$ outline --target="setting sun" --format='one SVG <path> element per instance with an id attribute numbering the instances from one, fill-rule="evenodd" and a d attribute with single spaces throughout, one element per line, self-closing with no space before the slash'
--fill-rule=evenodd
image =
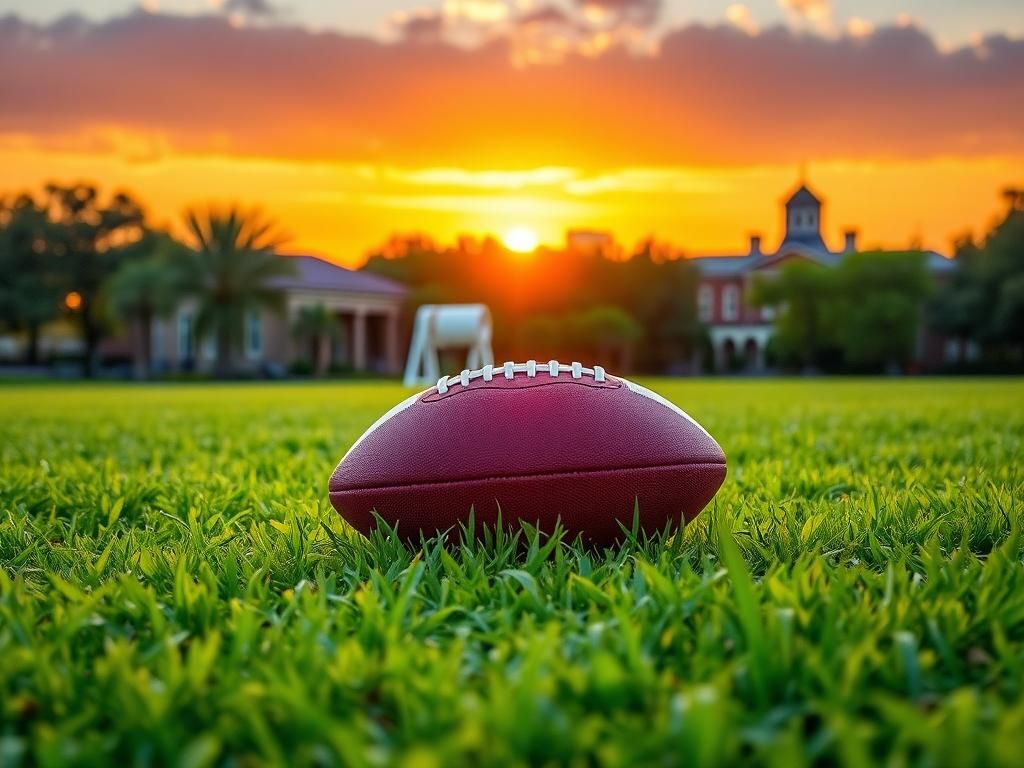
<path id="1" fill-rule="evenodd" d="M 505 246 L 510 250 L 517 253 L 529 253 L 535 251 L 538 245 L 538 236 L 533 230 L 527 227 L 519 226 L 508 229 L 503 235 L 502 240 Z"/>

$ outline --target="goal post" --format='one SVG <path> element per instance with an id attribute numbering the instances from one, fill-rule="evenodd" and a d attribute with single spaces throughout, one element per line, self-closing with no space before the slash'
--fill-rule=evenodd
<path id="1" fill-rule="evenodd" d="M 447 349 L 468 349 L 466 368 L 474 369 L 493 364 L 492 335 L 492 323 L 490 311 L 485 304 L 436 305 L 419 306 L 415 319 L 407 364 L 403 381 L 407 387 L 432 384 L 440 378 L 440 351 Z"/>

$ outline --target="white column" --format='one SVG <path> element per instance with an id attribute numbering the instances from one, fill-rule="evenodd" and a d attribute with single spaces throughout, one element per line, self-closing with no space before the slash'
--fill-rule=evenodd
<path id="1" fill-rule="evenodd" d="M 713 340 L 712 346 L 715 371 L 716 374 L 726 373 L 726 361 L 725 348 L 726 338 L 718 338 Z"/>
<path id="2" fill-rule="evenodd" d="M 353 318 L 353 356 L 352 358 L 353 368 L 358 371 L 365 371 L 367 366 L 367 333 L 366 312 L 364 308 L 358 307 L 355 311 Z"/>
<path id="3" fill-rule="evenodd" d="M 385 342 L 385 351 L 387 371 L 388 374 L 393 374 L 399 371 L 400 362 L 399 358 L 398 319 L 398 312 L 396 310 L 388 313 L 386 317 Z"/>

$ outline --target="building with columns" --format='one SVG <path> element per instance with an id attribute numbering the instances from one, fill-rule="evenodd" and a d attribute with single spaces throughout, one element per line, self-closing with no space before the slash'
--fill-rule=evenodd
<path id="1" fill-rule="evenodd" d="M 400 310 L 407 290 L 398 283 L 366 272 L 350 270 L 313 256 L 282 255 L 294 264 L 293 274 L 276 278 L 271 285 L 282 294 L 282 309 L 253 310 L 245 317 L 242 349 L 237 352 L 236 368 L 258 373 L 281 374 L 296 362 L 312 362 L 315 356 L 313 339 L 297 337 L 294 332 L 295 321 L 303 308 L 323 306 L 336 317 L 338 331 L 331 340 L 330 364 L 338 368 L 389 375 L 399 374 L 403 363 L 399 325 Z M 156 321 L 152 327 L 151 356 L 155 372 L 212 370 L 216 355 L 215 339 L 198 338 L 195 329 L 196 308 L 194 302 L 184 300 L 170 316 Z"/>
<path id="2" fill-rule="evenodd" d="M 857 251 L 856 230 L 843 231 L 843 246 L 838 250 L 831 250 L 822 237 L 822 200 L 802 183 L 784 203 L 784 237 L 775 250 L 764 250 L 760 235 L 751 235 L 748 251 L 744 254 L 703 256 L 691 259 L 701 274 L 697 296 L 698 318 L 708 329 L 716 371 L 725 372 L 739 370 L 758 372 L 766 367 L 766 350 L 774 331 L 774 310 L 769 307 L 755 307 L 750 304 L 749 297 L 756 279 L 769 278 L 785 264 L 799 260 L 810 261 L 830 268 L 838 265 L 844 257 Z M 925 366 L 941 364 L 943 356 L 942 341 L 925 333 L 919 341 L 918 357 Z M 955 268 L 954 262 L 932 250 L 926 253 L 927 269 L 940 281 Z"/>

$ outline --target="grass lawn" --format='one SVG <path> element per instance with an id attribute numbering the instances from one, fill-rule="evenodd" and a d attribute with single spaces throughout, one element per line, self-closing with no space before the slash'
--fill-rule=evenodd
<path id="1" fill-rule="evenodd" d="M 667 381 L 648 382 L 708 427 L 729 455 L 730 475 L 713 505 L 674 541 L 594 554 L 562 546 L 524 550 L 503 542 L 413 553 L 383 540 L 368 542 L 346 528 L 327 502 L 326 479 L 346 447 L 405 391 L 394 385 L 0 386 L 0 765 L 259 765 L 263 763 L 428 766 L 577 765 L 708 765 L 744 761 L 767 765 L 1020 765 L 1024 759 L 1024 472 L 1024 382 L 967 380 Z"/>

